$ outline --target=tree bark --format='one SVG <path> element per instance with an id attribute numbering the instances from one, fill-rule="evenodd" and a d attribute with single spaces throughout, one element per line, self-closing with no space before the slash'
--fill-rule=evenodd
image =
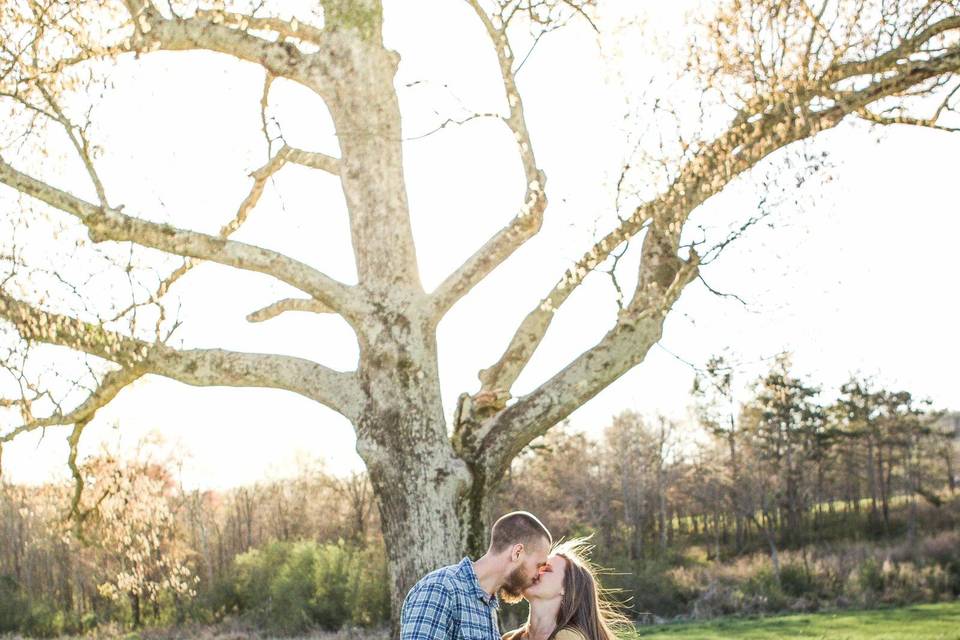
<path id="1" fill-rule="evenodd" d="M 947 483 L 950 493 L 954 494 L 956 491 L 957 482 L 954 467 L 954 454 L 953 449 L 954 445 L 952 439 L 948 440 L 943 449 L 943 455 L 947 479 Z"/>
<path id="2" fill-rule="evenodd" d="M 777 584 L 780 585 L 781 575 L 781 570 L 778 551 L 775 536 L 775 528 L 769 514 L 763 514 L 761 518 L 763 522 L 757 520 L 755 516 L 751 516 L 758 528 L 764 535 L 769 548 L 772 566 Z"/>
<path id="3" fill-rule="evenodd" d="M 141 599 L 139 594 L 135 592 L 130 592 L 128 595 L 131 608 L 132 625 L 134 629 L 138 629 L 142 626 L 141 611 Z"/>

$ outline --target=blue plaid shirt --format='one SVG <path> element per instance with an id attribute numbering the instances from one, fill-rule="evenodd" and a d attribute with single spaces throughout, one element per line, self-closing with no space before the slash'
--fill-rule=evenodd
<path id="1" fill-rule="evenodd" d="M 497 598 L 486 593 L 480 586 L 469 557 L 465 557 L 459 564 L 438 569 L 421 579 L 406 596 L 401 613 L 401 640 L 499 640 L 500 636 L 496 610 L 500 607 Z"/>

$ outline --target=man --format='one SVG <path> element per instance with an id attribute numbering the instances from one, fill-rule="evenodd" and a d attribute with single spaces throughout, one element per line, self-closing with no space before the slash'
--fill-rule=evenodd
<path id="1" fill-rule="evenodd" d="M 458 564 L 439 569 L 422 578 L 407 594 L 401 613 L 401 640 L 499 640 L 500 636 L 496 613 L 500 599 L 509 603 L 518 602 L 524 590 L 537 582 L 542 568 L 546 566 L 549 551 L 552 545 L 552 536 L 545 526 L 532 514 L 520 511 L 506 514 L 497 520 L 492 527 L 490 545 L 485 554 L 474 563 L 467 556 Z"/>

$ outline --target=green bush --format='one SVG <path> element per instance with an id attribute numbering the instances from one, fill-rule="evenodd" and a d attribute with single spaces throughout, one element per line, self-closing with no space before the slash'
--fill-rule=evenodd
<path id="1" fill-rule="evenodd" d="M 72 634 L 82 631 L 82 622 L 77 616 L 59 610 L 43 601 L 30 604 L 26 618 L 22 623 L 20 629 L 26 636 L 42 638 L 54 638 L 66 634 Z"/>
<path id="2" fill-rule="evenodd" d="M 763 568 L 746 580 L 741 588 L 745 596 L 757 602 L 757 609 L 770 612 L 779 611 L 787 607 L 787 597 L 771 568 Z"/>
<path id="3" fill-rule="evenodd" d="M 254 549 L 236 557 L 234 563 L 237 597 L 241 609 L 250 612 L 258 612 L 270 606 L 270 587 L 277 573 L 286 562 L 292 545 L 288 543 L 274 542 L 261 549 Z"/>
<path id="4" fill-rule="evenodd" d="M 192 620 L 203 623 L 217 622 L 223 620 L 227 615 L 239 613 L 244 610 L 244 604 L 238 588 L 238 579 L 235 573 L 221 578 L 215 578 L 212 584 L 206 589 L 202 599 L 189 599 L 186 615 Z"/>
<path id="5" fill-rule="evenodd" d="M 354 584 L 352 594 L 352 624 L 363 627 L 368 627 L 386 624 L 390 618 L 390 606 L 389 579 L 385 549 L 381 544 L 362 549 L 357 555 L 358 565 L 353 575 Z"/>
<path id="6" fill-rule="evenodd" d="M 55 618 L 55 611 L 45 603 L 39 602 L 29 607 L 27 618 L 21 629 L 26 635 L 34 637 L 47 638 L 55 637 L 61 634 L 62 630 L 58 628 L 57 621 Z"/>
<path id="7" fill-rule="evenodd" d="M 655 560 L 634 562 L 628 572 L 618 573 L 603 577 L 602 581 L 604 585 L 619 591 L 621 598 L 626 598 L 624 604 L 629 614 L 636 616 L 645 613 L 653 613 L 658 616 L 668 617 L 684 613 L 693 595 L 688 593 L 678 585 L 669 571 L 671 567 L 668 559 Z"/>
<path id="8" fill-rule="evenodd" d="M 924 540 L 920 547 L 920 552 L 923 558 L 929 563 L 942 566 L 946 573 L 947 588 L 953 596 L 960 596 L 960 533 L 953 531 L 948 531 Z"/>
<path id="9" fill-rule="evenodd" d="M 95 629 L 98 625 L 99 621 L 96 613 L 92 612 L 86 612 L 80 619 L 80 626 L 83 633 L 89 632 Z"/>
<path id="10" fill-rule="evenodd" d="M 340 541 L 336 544 L 322 544 L 311 541 L 296 542 L 275 542 L 262 549 L 253 550 L 237 557 L 234 568 L 235 578 L 232 590 L 223 589 L 220 606 L 229 610 L 230 602 L 258 625 L 283 634 L 298 634 L 315 627 L 334 631 L 346 625 L 371 626 L 385 623 L 389 618 L 389 598 L 385 556 L 381 548 L 356 548 Z"/>
<path id="11" fill-rule="evenodd" d="M 780 586 L 784 594 L 797 598 L 816 593 L 816 585 L 813 577 L 804 565 L 797 563 L 789 563 L 783 565 L 781 569 L 780 580 Z"/>
<path id="12" fill-rule="evenodd" d="M 303 632 L 318 621 L 317 593 L 315 587 L 315 578 L 317 561 L 322 552 L 313 542 L 296 543 L 290 550 L 285 561 L 269 584 L 270 605 L 267 615 L 267 622 L 269 627 L 279 632 L 292 635 Z"/>
<path id="13" fill-rule="evenodd" d="M 355 550 L 346 548 L 342 543 L 335 545 L 326 545 L 317 550 L 317 562 L 314 576 L 316 600 L 316 622 L 325 629 L 336 630 L 352 620 L 351 609 L 353 602 L 353 593 L 356 583 L 354 565 L 358 564 Z"/>
<path id="14" fill-rule="evenodd" d="M 0 575 L 0 633 L 18 631 L 23 621 L 26 602 L 19 585 L 13 576 L 7 575 Z"/>
<path id="15" fill-rule="evenodd" d="M 858 569 L 856 574 L 858 585 L 862 594 L 868 598 L 872 598 L 883 592 L 884 588 L 884 577 L 881 564 L 872 558 L 867 558 Z"/>

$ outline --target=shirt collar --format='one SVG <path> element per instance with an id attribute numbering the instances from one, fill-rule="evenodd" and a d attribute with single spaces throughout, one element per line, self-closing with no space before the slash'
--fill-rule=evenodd
<path id="1" fill-rule="evenodd" d="M 460 564 L 459 571 L 464 574 L 467 580 L 471 585 L 475 594 L 485 605 L 499 609 L 499 602 L 496 595 L 491 595 L 484 591 L 480 585 L 474 569 L 472 561 L 469 557 L 464 557 Z"/>

